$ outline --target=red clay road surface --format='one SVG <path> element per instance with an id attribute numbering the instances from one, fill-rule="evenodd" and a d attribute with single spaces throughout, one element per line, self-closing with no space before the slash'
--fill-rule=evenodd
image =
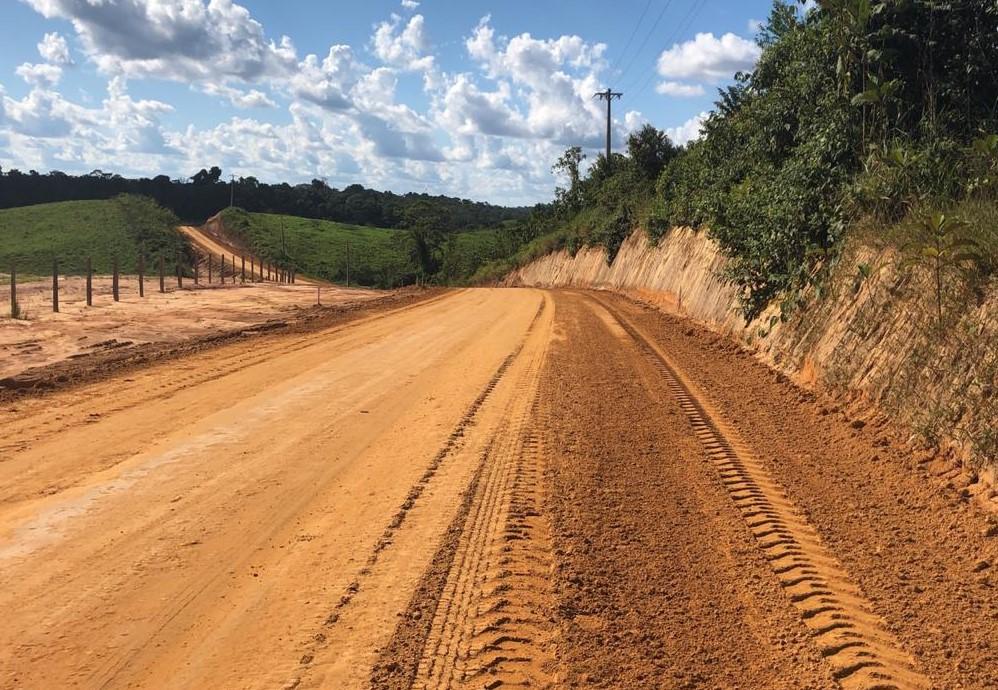
<path id="1" fill-rule="evenodd" d="M 445 292 L 421 301 L 384 304 L 329 327 L 244 339 L 0 406 L 0 687 L 23 688 L 834 688 L 998 688 L 997 528 L 975 505 L 931 478 L 882 420 L 857 425 L 829 401 L 797 388 L 718 336 L 610 294 L 486 289 Z"/>

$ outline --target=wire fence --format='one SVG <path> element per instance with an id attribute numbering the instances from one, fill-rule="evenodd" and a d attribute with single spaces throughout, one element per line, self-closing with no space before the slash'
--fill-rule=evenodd
<path id="1" fill-rule="evenodd" d="M 252 256 L 194 251 L 177 253 L 169 258 L 163 253 L 148 257 L 142 252 L 128 262 L 130 271 L 125 274 L 116 255 L 104 260 L 106 272 L 97 272 L 93 256 L 75 257 L 68 260 L 70 271 L 56 256 L 51 263 L 51 288 L 45 288 L 48 276 L 39 275 L 37 263 L 27 272 L 20 271 L 16 259 L 9 262 L 6 281 L 9 285 L 9 317 L 15 319 L 27 318 L 19 288 L 29 288 L 34 308 L 38 306 L 38 296 L 41 291 L 47 292 L 45 303 L 54 312 L 60 312 L 60 297 L 68 280 L 81 281 L 86 307 L 93 307 L 98 299 L 105 303 L 119 302 L 126 291 L 143 299 L 154 292 L 162 293 L 219 286 L 237 286 L 249 283 L 296 284 L 297 275 L 296 269 Z M 94 283 L 97 277 L 102 278 L 100 287 Z M 105 284 L 110 274 L 110 290 Z"/>

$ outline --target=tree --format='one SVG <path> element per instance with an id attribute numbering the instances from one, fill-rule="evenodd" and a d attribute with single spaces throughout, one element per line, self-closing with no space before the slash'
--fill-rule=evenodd
<path id="1" fill-rule="evenodd" d="M 630 134 L 627 140 L 627 151 L 632 163 L 641 174 L 648 180 L 656 180 L 663 169 L 678 154 L 679 149 L 675 146 L 664 132 L 649 124 L 645 124 L 641 129 Z"/>
<path id="2" fill-rule="evenodd" d="M 581 191 L 580 187 L 581 179 L 581 163 L 586 157 L 580 146 L 572 146 L 563 153 L 552 167 L 552 172 L 568 178 L 569 186 L 567 190 L 560 187 L 556 188 L 555 195 L 555 204 L 569 214 L 581 208 Z"/>
<path id="3" fill-rule="evenodd" d="M 444 234 L 442 230 L 443 220 L 440 209 L 428 200 L 422 199 L 407 208 L 403 215 L 403 221 L 410 234 L 410 256 L 413 262 L 424 276 L 430 276 L 436 273 L 439 267 L 439 252 L 444 239 Z"/>
<path id="4" fill-rule="evenodd" d="M 192 177 L 192 182 L 196 185 L 211 185 L 219 182 L 223 171 L 217 166 L 213 166 L 208 170 L 202 169 Z"/>

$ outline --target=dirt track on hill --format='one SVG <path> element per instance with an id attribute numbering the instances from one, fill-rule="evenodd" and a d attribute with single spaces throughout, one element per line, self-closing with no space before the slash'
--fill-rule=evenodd
<path id="1" fill-rule="evenodd" d="M 826 401 L 799 390 L 720 337 L 609 294 L 523 290 L 472 290 L 443 293 L 417 303 L 371 307 L 362 317 L 315 330 L 248 338 L 0 409 L 0 650 L 0 687 L 475 688 L 998 688 L 998 601 L 995 578 L 998 526 L 969 501 L 932 479 L 880 420 L 850 420 Z"/>

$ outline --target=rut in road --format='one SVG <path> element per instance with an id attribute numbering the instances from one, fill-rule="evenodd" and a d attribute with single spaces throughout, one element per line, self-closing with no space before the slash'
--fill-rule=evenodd
<path id="1" fill-rule="evenodd" d="M 798 511 L 764 465 L 662 351 L 607 301 L 595 298 L 636 343 L 663 377 L 716 468 L 721 481 L 761 548 L 789 598 L 799 610 L 804 621 L 814 634 L 816 643 L 833 670 L 833 675 L 845 690 L 913 690 L 929 687 L 929 682 L 914 668 L 914 663 L 874 611 L 872 605 L 823 545 L 817 532 Z"/>
<path id="2" fill-rule="evenodd" d="M 543 420 L 538 415 L 537 386 L 544 355 L 543 347 L 526 365 L 505 415 L 505 420 L 490 441 L 461 511 L 457 514 L 450 539 L 445 539 L 435 562 L 445 564 L 442 570 L 429 572 L 405 615 L 394 639 L 375 668 L 372 677 L 373 687 L 405 687 L 423 690 L 451 688 L 552 687 L 556 680 L 554 601 L 550 587 L 551 569 L 551 536 L 548 522 L 543 513 Z M 430 615 L 432 622 L 412 639 L 411 621 Z M 414 665 L 408 673 L 391 674 L 400 665 Z"/>

